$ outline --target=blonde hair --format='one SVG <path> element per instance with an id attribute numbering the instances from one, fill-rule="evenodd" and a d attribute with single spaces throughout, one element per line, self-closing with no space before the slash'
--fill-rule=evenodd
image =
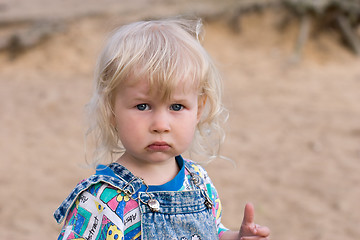
<path id="1" fill-rule="evenodd" d="M 94 92 L 91 101 L 87 106 L 89 115 L 90 126 L 87 132 L 87 136 L 92 132 L 95 142 L 95 148 L 91 163 L 92 166 L 106 162 L 106 159 L 114 160 L 114 155 L 125 151 L 118 139 L 116 129 L 112 123 L 113 113 L 113 101 L 115 89 L 123 84 L 131 74 L 131 79 L 139 79 L 144 75 L 149 79 L 150 89 L 156 87 L 163 94 L 162 98 L 168 98 L 179 83 L 185 79 L 198 89 L 201 96 L 206 98 L 205 109 L 198 124 L 193 143 L 189 153 L 193 153 L 213 157 L 218 156 L 220 145 L 224 137 L 221 122 L 226 119 L 223 116 L 224 110 L 221 99 L 222 88 L 221 79 L 219 73 L 210 57 L 202 46 L 199 40 L 202 28 L 202 24 L 200 20 L 170 19 L 164 20 L 141 21 L 125 25 L 116 30 L 109 39 L 98 60 L 95 73 Z"/>

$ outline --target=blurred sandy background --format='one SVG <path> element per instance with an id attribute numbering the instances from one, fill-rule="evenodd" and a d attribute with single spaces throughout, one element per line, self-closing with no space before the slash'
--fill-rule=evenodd
<path id="1" fill-rule="evenodd" d="M 235 33 L 226 20 L 227 12 L 231 13 L 235 1 L 115 0 L 98 1 L 94 0 L 0 0 L 0 47 L 5 45 L 13 35 L 24 36 L 28 41 L 21 49 L 21 44 L 4 47 L 0 53 L 0 187 L 0 239 L 18 240 L 39 239 L 56 239 L 60 228 L 51 215 L 77 182 L 93 172 L 80 166 L 84 163 L 84 140 L 85 123 L 83 107 L 90 98 L 93 69 L 96 58 L 107 36 L 115 27 L 130 21 L 156 17 L 166 17 L 182 14 L 196 14 L 205 18 L 205 46 L 217 63 L 224 77 L 225 92 L 224 101 L 231 115 L 226 128 L 227 138 L 222 150 L 223 155 L 234 160 L 236 167 L 229 161 L 217 160 L 206 166 L 222 198 L 223 206 L 223 223 L 230 228 L 238 229 L 241 224 L 244 204 L 248 201 L 255 203 L 257 223 L 271 227 L 273 240 L 359 239 L 360 232 L 360 60 L 346 47 L 342 46 L 335 32 L 325 32 L 306 44 L 301 61 L 295 62 L 292 56 L 299 24 L 293 22 L 281 32 L 275 26 L 284 19 L 283 12 L 275 9 L 247 15 L 242 18 L 240 33 Z M 36 31 L 43 31 L 41 41 L 36 41 Z"/>

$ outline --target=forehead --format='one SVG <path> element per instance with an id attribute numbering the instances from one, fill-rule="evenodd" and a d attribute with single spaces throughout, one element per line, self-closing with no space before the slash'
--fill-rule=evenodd
<path id="1" fill-rule="evenodd" d="M 134 78 L 133 76 L 126 79 L 119 87 L 120 92 L 122 88 L 124 92 L 128 91 L 137 92 L 140 94 L 154 97 L 155 96 L 159 98 L 164 101 L 175 97 L 179 95 L 187 95 L 187 93 L 195 94 L 194 93 L 198 94 L 199 90 L 197 84 L 194 84 L 193 82 L 186 79 L 181 79 L 177 81 L 173 80 L 156 79 L 152 79 L 147 77 L 142 77 Z"/>

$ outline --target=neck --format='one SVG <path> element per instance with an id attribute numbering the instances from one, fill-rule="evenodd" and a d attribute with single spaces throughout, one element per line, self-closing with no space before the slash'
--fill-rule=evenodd
<path id="1" fill-rule="evenodd" d="M 166 183 L 172 180 L 178 173 L 180 169 L 174 157 L 165 162 L 157 163 L 148 163 L 133 161 L 128 158 L 126 154 L 122 155 L 117 161 L 117 162 L 125 167 L 134 174 L 134 175 L 143 179 L 147 185 L 161 185 Z"/>

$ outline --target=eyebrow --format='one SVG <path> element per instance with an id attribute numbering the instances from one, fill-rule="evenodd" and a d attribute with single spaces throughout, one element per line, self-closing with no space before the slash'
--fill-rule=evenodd
<path id="1" fill-rule="evenodd" d="M 133 97 L 137 99 L 145 99 L 151 97 L 151 94 L 147 93 L 145 94 L 141 92 L 137 91 L 131 95 Z"/>

